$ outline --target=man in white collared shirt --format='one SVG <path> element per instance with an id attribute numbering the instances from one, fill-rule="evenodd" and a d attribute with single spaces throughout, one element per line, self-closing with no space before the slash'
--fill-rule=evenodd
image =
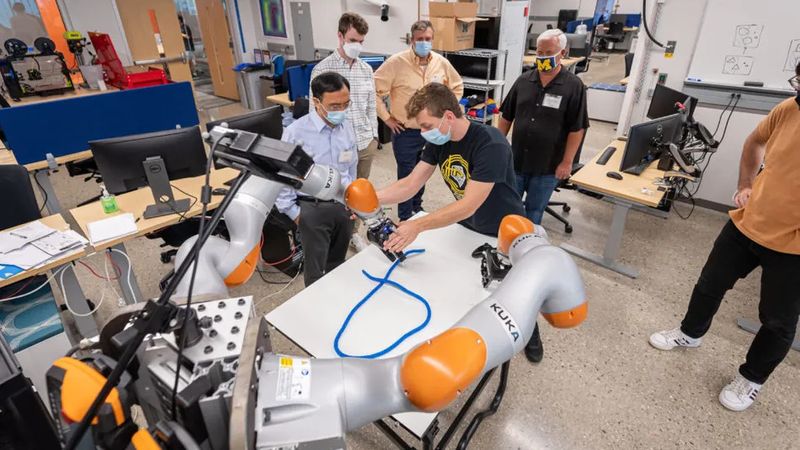
<path id="1" fill-rule="evenodd" d="M 346 112 L 350 104 L 350 85 L 346 78 L 334 72 L 325 72 L 316 77 L 311 84 L 312 101 L 314 106 L 309 112 L 285 129 L 281 140 L 299 145 L 318 163 L 337 169 L 340 173 L 343 187 L 348 186 L 356 177 L 356 168 L 358 160 L 356 139 L 352 125 L 346 120 Z M 276 201 L 277 209 L 297 222 L 303 246 L 304 256 L 304 285 L 309 286 L 328 272 L 344 262 L 353 228 L 351 215 L 343 204 L 333 200 L 325 201 L 305 196 L 290 188 L 284 188 Z"/>

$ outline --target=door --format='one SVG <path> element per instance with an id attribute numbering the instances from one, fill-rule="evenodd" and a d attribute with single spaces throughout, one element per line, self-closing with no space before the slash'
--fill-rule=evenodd
<path id="1" fill-rule="evenodd" d="M 315 60 L 315 51 L 311 17 L 311 7 L 310 3 L 302 2 L 290 2 L 291 15 L 296 54 L 297 59 L 302 60 Z"/>
<path id="2" fill-rule="evenodd" d="M 233 45 L 228 24 L 227 12 L 223 5 L 222 0 L 196 0 L 198 18 L 212 82 L 214 95 L 235 100 L 240 100 L 237 84 L 236 74 L 232 69 L 235 65 L 233 53 Z"/>
<path id="3" fill-rule="evenodd" d="M 169 58 L 182 55 L 185 50 L 178 20 L 176 7 L 172 0 L 116 0 L 117 6 L 133 60 L 140 60 L 155 59 L 165 56 Z M 168 64 L 170 78 L 174 81 L 192 81 L 191 71 L 187 62 L 173 62 Z M 153 65 L 160 68 L 160 65 Z"/>

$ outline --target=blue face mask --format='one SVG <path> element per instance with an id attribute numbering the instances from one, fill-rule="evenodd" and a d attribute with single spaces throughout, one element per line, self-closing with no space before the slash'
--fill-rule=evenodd
<path id="1" fill-rule="evenodd" d="M 555 70 L 558 65 L 557 59 L 556 58 L 556 55 L 551 56 L 547 56 L 541 57 L 537 55 L 536 60 L 537 69 L 542 72 L 549 72 Z"/>
<path id="2" fill-rule="evenodd" d="M 416 41 L 414 45 L 414 50 L 417 55 L 423 58 L 427 57 L 430 53 L 432 48 L 432 43 L 429 41 Z"/>
<path id="3" fill-rule="evenodd" d="M 325 117 L 327 121 L 335 126 L 339 125 L 345 120 L 346 116 L 346 111 L 327 111 L 324 106 L 320 105 L 323 111 L 325 111 Z"/>
<path id="4" fill-rule="evenodd" d="M 444 116 L 437 127 L 427 131 L 421 133 L 421 136 L 428 142 L 434 145 L 442 145 L 450 141 L 451 137 L 451 129 L 449 129 L 447 133 L 443 134 L 439 129 L 439 128 L 443 122 Z"/>
<path id="5" fill-rule="evenodd" d="M 327 113 L 326 118 L 331 124 L 335 125 L 339 125 L 345 120 L 346 116 L 346 111 L 332 111 Z"/>

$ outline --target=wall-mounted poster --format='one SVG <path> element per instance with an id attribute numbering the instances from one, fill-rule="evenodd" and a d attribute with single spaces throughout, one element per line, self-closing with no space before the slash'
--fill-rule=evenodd
<path id="1" fill-rule="evenodd" d="M 264 35 L 278 37 L 287 37 L 286 23 L 284 13 L 283 0 L 260 0 L 261 6 L 262 24 Z"/>

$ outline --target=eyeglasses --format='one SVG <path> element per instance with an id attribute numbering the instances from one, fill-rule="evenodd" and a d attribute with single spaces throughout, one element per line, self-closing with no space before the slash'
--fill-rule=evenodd
<path id="1" fill-rule="evenodd" d="M 330 112 L 345 111 L 350 106 L 351 102 L 349 100 L 345 103 L 335 103 L 325 106 L 321 101 L 317 100 L 320 104 L 325 110 Z"/>
<path id="2" fill-rule="evenodd" d="M 796 90 L 800 91 L 800 74 L 789 79 L 788 81 L 792 87 Z"/>

